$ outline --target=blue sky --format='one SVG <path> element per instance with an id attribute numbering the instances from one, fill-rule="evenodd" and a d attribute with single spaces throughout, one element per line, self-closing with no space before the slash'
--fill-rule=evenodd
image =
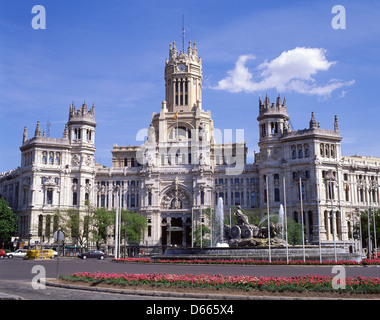
<path id="1" fill-rule="evenodd" d="M 153 112 L 159 112 L 164 95 L 164 67 L 171 42 L 175 41 L 180 48 L 182 15 L 185 15 L 186 40 L 196 41 L 203 64 L 203 108 L 211 111 L 216 129 L 244 129 L 245 139 L 249 148 L 249 162 L 253 157 L 253 151 L 258 151 L 258 98 L 267 94 L 273 102 L 279 93 L 286 98 L 292 129 L 302 129 L 308 126 L 312 110 L 322 128 L 333 129 L 334 115 L 338 115 L 342 142 L 342 154 L 348 156 L 356 154 L 380 157 L 380 101 L 379 96 L 380 70 L 380 1 L 233 1 L 213 0 L 193 1 L 113 0 L 49 1 L 1 0 L 0 29 L 0 173 L 20 166 L 20 148 L 24 125 L 28 128 L 29 137 L 33 136 L 37 120 L 41 123 L 42 130 L 46 130 L 47 122 L 51 122 L 51 136 L 61 138 L 68 116 L 69 106 L 73 100 L 78 108 L 86 100 L 88 106 L 94 103 L 97 124 L 96 137 L 96 161 L 107 166 L 111 166 L 111 151 L 114 143 L 119 145 L 137 144 L 136 135 L 139 130 L 148 127 Z M 46 30 L 32 29 L 32 7 L 38 4 L 46 8 Z M 335 15 L 330 12 L 335 4 L 343 5 L 346 11 L 346 29 L 333 30 L 331 22 Z"/>

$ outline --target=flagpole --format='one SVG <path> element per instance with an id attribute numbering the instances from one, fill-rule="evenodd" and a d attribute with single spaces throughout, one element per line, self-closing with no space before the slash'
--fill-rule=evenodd
<path id="1" fill-rule="evenodd" d="M 321 223 L 320 218 L 319 201 L 319 180 L 317 177 L 317 206 L 318 224 L 318 235 L 319 249 L 320 263 L 322 263 L 322 257 L 321 240 Z"/>
<path id="2" fill-rule="evenodd" d="M 178 132 L 178 113 L 176 113 L 176 117 L 177 127 L 177 141 L 179 141 Z"/>
<path id="3" fill-rule="evenodd" d="M 119 221 L 118 216 L 119 212 L 118 203 L 119 205 L 118 199 L 116 199 L 116 203 L 115 218 L 115 238 L 114 249 L 114 253 L 115 259 L 117 259 L 119 258 L 118 253 L 118 237 L 119 227 L 118 225 Z M 116 198 L 118 195 L 118 187 L 116 187 L 117 189 L 116 194 Z"/>
<path id="4" fill-rule="evenodd" d="M 269 199 L 268 182 L 268 178 L 266 175 L 266 186 L 267 204 L 267 219 L 268 227 L 267 225 L 268 235 L 268 239 L 269 257 L 269 262 L 271 262 L 271 250 L 270 239 L 271 241 L 270 234 L 270 227 L 269 210 Z"/>
<path id="5" fill-rule="evenodd" d="M 305 249 L 304 232 L 304 228 L 303 211 L 302 186 L 301 177 L 299 177 L 299 187 L 300 195 L 301 213 L 301 217 L 302 233 L 302 237 L 303 255 L 303 260 L 305 263 Z"/>
<path id="6" fill-rule="evenodd" d="M 284 197 L 284 208 L 285 228 L 285 232 L 286 250 L 286 258 L 287 264 L 289 263 L 288 250 L 288 245 L 287 222 L 287 211 L 286 194 L 286 188 L 285 175 L 283 178 Z"/>

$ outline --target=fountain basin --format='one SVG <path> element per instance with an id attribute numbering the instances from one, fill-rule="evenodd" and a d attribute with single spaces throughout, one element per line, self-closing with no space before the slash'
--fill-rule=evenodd
<path id="1" fill-rule="evenodd" d="M 255 247 L 251 248 L 247 247 L 241 248 L 214 247 L 206 248 L 188 248 L 168 247 L 162 255 L 153 256 L 152 259 L 169 259 L 173 260 L 182 259 L 187 260 L 192 259 L 217 260 L 215 259 L 232 260 L 243 260 L 247 259 L 260 260 L 269 260 L 269 247 Z M 361 262 L 362 258 L 358 253 L 346 253 L 343 247 L 337 247 L 336 250 L 337 260 Z M 307 245 L 309 246 L 305 246 L 305 261 L 319 261 L 320 257 L 318 246 Z M 288 246 L 288 260 L 303 260 L 303 250 L 302 246 Z M 279 248 L 271 248 L 271 261 L 286 261 L 286 247 L 281 247 Z M 322 256 L 322 261 L 335 261 L 334 246 L 322 246 L 321 250 Z"/>

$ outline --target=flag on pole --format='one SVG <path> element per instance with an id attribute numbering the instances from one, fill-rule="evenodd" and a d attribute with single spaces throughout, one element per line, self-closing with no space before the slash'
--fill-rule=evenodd
<path id="1" fill-rule="evenodd" d="M 173 120 L 176 120 L 178 116 L 178 112 L 176 112 L 173 118 Z"/>

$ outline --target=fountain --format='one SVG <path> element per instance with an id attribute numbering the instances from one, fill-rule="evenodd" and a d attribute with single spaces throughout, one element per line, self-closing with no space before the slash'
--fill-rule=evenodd
<path id="1" fill-rule="evenodd" d="M 279 213 L 279 217 L 278 221 L 283 227 L 284 225 L 284 209 L 282 203 L 280 206 Z M 282 240 L 284 238 L 284 234 L 282 231 L 281 236 Z"/>
<path id="2" fill-rule="evenodd" d="M 228 247 L 228 245 L 224 240 L 224 211 L 223 198 L 219 197 L 218 202 L 216 209 L 213 221 L 212 236 L 212 246 L 215 247 Z"/>
<path id="3" fill-rule="evenodd" d="M 270 222 L 269 226 L 254 225 L 249 223 L 248 216 L 244 214 L 239 205 L 233 215 L 237 218 L 237 225 L 224 225 L 223 199 L 219 199 L 214 218 L 214 231 L 212 240 L 212 247 L 208 248 L 200 248 L 196 247 L 190 248 L 167 247 L 164 254 L 153 256 L 152 259 L 240 259 L 266 260 L 277 261 L 298 260 L 319 261 L 321 257 L 323 261 L 334 261 L 335 256 L 339 260 L 346 260 L 360 262 L 362 258 L 358 253 L 347 253 L 344 247 L 334 247 L 330 245 L 323 245 L 320 250 L 318 245 L 296 246 L 298 245 L 288 245 L 285 240 L 278 236 L 283 233 L 284 211 L 280 206 L 279 221 L 276 223 Z M 267 216 L 262 218 L 262 223 L 267 220 Z"/>

